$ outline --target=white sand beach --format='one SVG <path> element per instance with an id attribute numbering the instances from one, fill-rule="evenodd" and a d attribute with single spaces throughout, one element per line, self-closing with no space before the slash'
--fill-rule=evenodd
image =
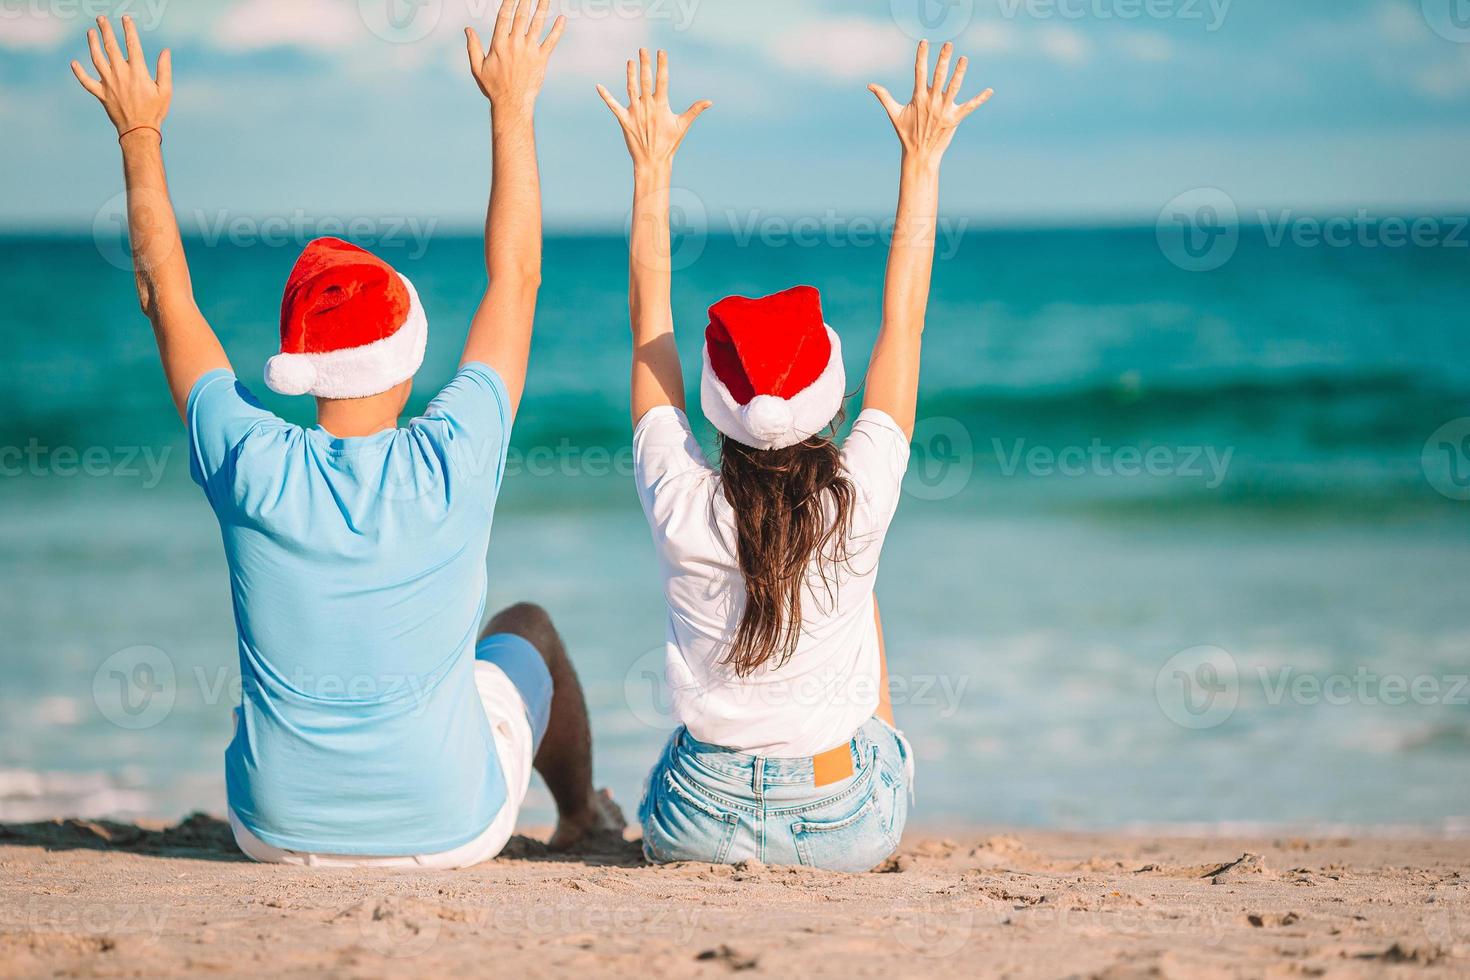
<path id="1" fill-rule="evenodd" d="M 910 834 L 897 857 L 874 873 L 852 876 L 777 866 L 644 865 L 635 842 L 615 843 L 571 856 L 551 855 L 534 835 L 517 837 L 499 859 L 459 873 L 316 871 L 251 864 L 234 850 L 223 822 L 198 814 L 174 826 L 62 821 L 0 826 L 0 975 L 7 976 L 458 976 L 489 972 L 507 976 L 750 976 L 1275 977 L 1470 976 L 1470 840 L 1164 838 L 1146 836 L 1023 831 L 942 835 Z"/>

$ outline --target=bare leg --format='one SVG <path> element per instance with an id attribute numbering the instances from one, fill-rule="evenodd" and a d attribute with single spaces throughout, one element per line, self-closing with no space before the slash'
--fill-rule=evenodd
<path id="1" fill-rule="evenodd" d="M 558 809 L 558 823 L 549 846 L 558 850 L 571 847 L 595 830 L 612 828 L 608 807 L 617 812 L 610 799 L 593 792 L 590 724 L 581 687 L 561 639 L 545 609 L 531 603 L 517 603 L 494 615 L 484 634 L 511 633 L 527 639 L 541 654 L 552 677 L 553 691 L 547 732 L 532 763 L 545 781 Z"/>

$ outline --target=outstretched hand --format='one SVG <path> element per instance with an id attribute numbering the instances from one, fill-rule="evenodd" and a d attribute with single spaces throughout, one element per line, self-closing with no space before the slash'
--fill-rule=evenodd
<path id="1" fill-rule="evenodd" d="M 164 49 L 159 53 L 156 78 L 150 73 L 135 24 L 130 16 L 122 17 L 126 47 L 126 58 L 120 48 L 110 22 L 105 16 L 97 17 L 98 30 L 89 30 L 87 35 L 93 64 L 99 78 L 92 78 L 77 60 L 73 60 L 69 66 L 81 85 L 101 102 L 109 118 L 120 134 L 139 128 L 159 129 L 168 113 L 172 90 L 170 50 Z"/>
<path id="2" fill-rule="evenodd" d="M 474 28 L 466 28 L 467 49 L 471 71 L 482 92 L 491 102 L 493 109 L 531 111 L 544 80 L 549 60 L 565 29 L 566 17 L 558 15 L 544 41 L 541 37 L 549 12 L 550 0 L 502 0 L 497 16 L 488 54 Z"/>
<path id="3" fill-rule="evenodd" d="M 636 170 L 650 167 L 667 169 L 694 121 L 714 104 L 707 100 L 698 101 L 682 114 L 677 115 L 671 110 L 668 93 L 668 60 L 666 51 L 657 51 L 657 71 L 655 76 L 647 49 L 640 49 L 637 67 L 631 59 L 627 63 L 628 107 L 622 106 L 605 87 L 599 84 L 596 90 L 620 123 Z"/>
<path id="4" fill-rule="evenodd" d="M 993 96 L 993 89 L 987 89 L 968 101 L 957 102 L 968 66 L 968 59 L 962 55 L 955 64 L 953 76 L 947 79 L 954 47 L 950 42 L 943 44 L 931 84 L 928 71 L 928 41 L 921 41 L 916 54 L 914 91 L 909 103 L 901 106 L 884 86 L 875 84 L 869 86 L 886 111 L 902 143 L 905 154 L 937 160 L 949 146 L 960 123 Z"/>

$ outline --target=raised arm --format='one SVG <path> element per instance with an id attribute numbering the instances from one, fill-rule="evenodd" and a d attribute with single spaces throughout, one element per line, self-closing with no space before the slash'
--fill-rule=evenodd
<path id="1" fill-rule="evenodd" d="M 542 229 L 540 191 L 533 122 L 535 104 L 551 55 L 565 28 L 565 17 L 558 16 L 545 40 L 541 39 L 551 0 L 502 0 L 487 55 L 474 28 L 465 29 L 471 72 L 491 105 L 492 157 L 492 190 L 487 215 L 485 241 L 488 286 L 472 322 L 461 363 L 483 362 L 495 369 L 505 383 L 513 412 L 523 394 L 541 272 Z"/>
<path id="2" fill-rule="evenodd" d="M 640 49 L 638 63 L 627 61 L 628 107 L 621 106 L 602 84 L 596 88 L 621 125 L 634 167 L 634 199 L 630 236 L 630 278 L 629 301 L 633 340 L 631 396 L 634 426 L 653 408 L 668 404 L 683 410 L 685 406 L 683 381 L 673 327 L 671 300 L 672 249 L 669 222 L 669 200 L 673 158 L 694 120 L 713 104 L 699 100 L 680 116 L 671 111 L 668 95 L 667 52 L 658 51 L 656 78 L 646 49 Z"/>
<path id="3" fill-rule="evenodd" d="M 916 56 L 914 93 L 909 104 L 901 105 L 880 85 L 869 86 L 889 115 L 903 147 L 899 200 L 886 274 L 882 325 L 869 364 L 863 407 L 881 409 L 911 436 L 915 422 L 921 343 L 929 294 L 938 216 L 940 162 L 960 122 L 992 96 L 990 88 L 965 103 L 957 102 L 967 67 L 967 58 L 960 57 L 946 86 L 953 49 L 949 42 L 943 46 L 931 85 L 928 76 L 928 43 L 921 42 Z"/>
<path id="4" fill-rule="evenodd" d="M 171 100 L 171 52 L 166 48 L 159 54 L 156 78 L 150 74 L 133 19 L 123 16 L 126 57 L 106 16 L 97 18 L 98 29 L 87 31 L 91 57 L 98 76 L 93 79 L 75 59 L 70 67 L 82 86 L 101 102 L 117 132 L 122 151 L 127 201 L 128 231 L 140 304 L 152 325 L 172 397 L 182 418 L 194 382 L 211 370 L 231 367 L 222 346 L 195 303 L 188 266 L 173 208 L 169 198 L 161 145 L 161 128 Z"/>

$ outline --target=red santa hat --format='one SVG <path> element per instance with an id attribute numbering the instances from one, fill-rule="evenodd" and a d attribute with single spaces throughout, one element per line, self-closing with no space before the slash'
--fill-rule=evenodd
<path id="1" fill-rule="evenodd" d="M 288 395 L 310 394 L 322 398 L 342 399 L 366 397 L 386 391 L 414 376 L 423 360 L 427 339 L 427 321 L 413 285 L 385 262 L 365 250 L 335 238 L 320 238 L 308 243 L 291 272 L 284 291 L 281 314 L 281 352 L 268 361 L 264 380 L 273 391 Z"/>
<path id="2" fill-rule="evenodd" d="M 846 388 L 839 336 L 823 321 L 818 290 L 809 286 L 799 286 L 764 298 L 729 297 L 710 307 L 705 347 L 701 396 L 704 414 L 721 433 L 755 449 L 772 450 L 796 445 L 826 428 L 840 409 Z"/>

